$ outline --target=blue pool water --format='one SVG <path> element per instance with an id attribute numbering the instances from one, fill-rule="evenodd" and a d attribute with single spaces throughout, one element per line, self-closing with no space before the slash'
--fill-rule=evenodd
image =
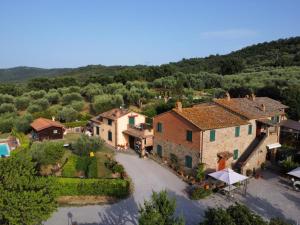
<path id="1" fill-rule="evenodd" d="M 10 154 L 9 148 L 8 144 L 3 144 L 2 142 L 0 145 L 0 156 L 9 156 Z"/>

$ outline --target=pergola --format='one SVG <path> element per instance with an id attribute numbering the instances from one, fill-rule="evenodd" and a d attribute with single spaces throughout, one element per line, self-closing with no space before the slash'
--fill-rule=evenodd
<path id="1" fill-rule="evenodd" d="M 208 174 L 210 176 L 214 178 L 227 184 L 227 185 L 223 190 L 230 194 L 231 191 L 237 188 L 237 187 L 232 184 L 235 184 L 241 182 L 243 183 L 244 189 L 244 194 L 246 194 L 247 186 L 247 182 L 248 177 L 238 173 L 229 168 L 227 168 L 222 170 Z"/>

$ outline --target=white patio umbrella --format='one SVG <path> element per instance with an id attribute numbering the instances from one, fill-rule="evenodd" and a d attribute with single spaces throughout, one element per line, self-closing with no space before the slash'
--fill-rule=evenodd
<path id="1" fill-rule="evenodd" d="M 298 178 L 300 178 L 300 167 L 297 168 L 287 173 L 288 174 L 294 176 Z"/>
<path id="2" fill-rule="evenodd" d="M 240 174 L 236 172 L 229 168 L 226 168 L 226 169 L 208 174 L 210 176 L 227 184 L 230 185 L 234 184 L 238 182 L 243 181 L 247 179 L 248 179 L 248 177 Z"/>

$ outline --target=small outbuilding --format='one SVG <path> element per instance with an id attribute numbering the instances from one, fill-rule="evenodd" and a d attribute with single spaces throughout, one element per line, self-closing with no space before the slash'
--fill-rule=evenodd
<path id="1" fill-rule="evenodd" d="M 64 125 L 56 121 L 47 119 L 45 118 L 38 118 L 31 123 L 32 131 L 32 139 L 41 141 L 44 140 L 62 139 L 64 134 L 65 129 Z"/>

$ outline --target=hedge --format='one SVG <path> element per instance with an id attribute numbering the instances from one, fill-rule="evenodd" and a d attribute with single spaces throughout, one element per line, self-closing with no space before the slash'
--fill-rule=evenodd
<path id="1" fill-rule="evenodd" d="M 59 196 L 71 196 L 92 195 L 109 196 L 121 198 L 128 196 L 130 192 L 130 184 L 128 180 L 116 179 L 96 179 L 90 178 L 92 179 L 69 178 L 57 178 L 57 191 Z"/>
<path id="2" fill-rule="evenodd" d="M 68 128 L 81 127 L 86 126 L 86 125 L 88 121 L 86 120 L 82 121 L 68 122 L 64 123 L 64 126 Z"/>

